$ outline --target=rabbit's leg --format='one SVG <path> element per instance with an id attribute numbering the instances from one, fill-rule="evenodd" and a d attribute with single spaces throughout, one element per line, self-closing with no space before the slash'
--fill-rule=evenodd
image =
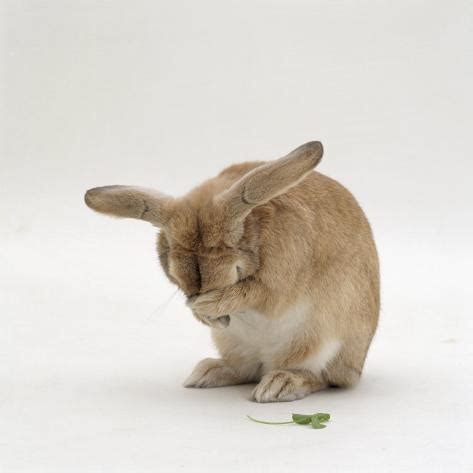
<path id="1" fill-rule="evenodd" d="M 324 376 L 328 381 L 329 385 L 335 387 L 349 388 L 357 384 L 362 372 L 367 350 L 368 344 L 364 346 L 347 347 L 328 365 L 324 372 Z"/>
<path id="2" fill-rule="evenodd" d="M 303 398 L 309 394 L 327 387 L 326 381 L 320 376 L 318 376 L 308 370 L 298 369 L 285 369 L 281 370 L 273 370 L 266 374 L 252 392 L 251 399 L 257 402 L 268 402 L 291 401 Z"/>
<path id="3" fill-rule="evenodd" d="M 200 361 L 196 366 L 191 374 L 184 383 L 184 387 L 193 388 L 204 388 L 217 387 L 247 383 L 249 381 L 238 373 L 236 369 L 228 365 L 221 359 L 206 358 Z"/>

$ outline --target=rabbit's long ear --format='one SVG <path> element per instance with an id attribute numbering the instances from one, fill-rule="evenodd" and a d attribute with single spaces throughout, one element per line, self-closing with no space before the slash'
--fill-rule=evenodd
<path id="1" fill-rule="evenodd" d="M 130 186 L 114 185 L 109 186 L 94 188 L 87 191 L 85 195 L 85 203 L 92 209 L 98 212 L 118 217 L 136 218 L 147 221 L 158 227 L 165 226 L 170 217 L 173 198 L 172 198 L 152 189 Z"/>
<path id="2" fill-rule="evenodd" d="M 323 148 L 321 142 L 314 141 L 305 144 L 297 148 L 287 155 L 281 158 L 259 166 L 243 176 L 228 189 L 216 197 L 225 203 L 232 218 L 245 218 L 254 207 L 265 203 L 288 190 L 300 182 L 321 160 L 323 153 Z"/>

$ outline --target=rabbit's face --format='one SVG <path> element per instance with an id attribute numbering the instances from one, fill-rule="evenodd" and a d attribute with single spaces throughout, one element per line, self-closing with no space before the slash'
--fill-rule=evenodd
<path id="1" fill-rule="evenodd" d="M 173 198 L 153 189 L 130 186 L 109 186 L 91 189 L 85 194 L 85 201 L 88 206 L 99 212 L 119 217 L 129 217 L 147 221 L 161 229 L 158 242 L 158 251 L 162 265 L 168 277 L 182 289 L 187 297 L 233 285 L 240 280 L 254 276 L 260 265 L 259 237 L 260 223 L 271 219 L 271 213 L 265 215 L 264 204 L 287 191 L 301 181 L 321 159 L 323 151 L 320 142 L 308 142 L 277 161 L 245 163 L 228 168 L 215 178 L 206 182 L 181 198 Z"/>
<path id="2" fill-rule="evenodd" d="M 171 224 L 160 232 L 157 247 L 161 264 L 168 278 L 174 283 L 189 297 L 212 290 L 230 286 L 241 280 L 253 276 L 258 267 L 258 258 L 257 235 L 251 224 L 242 224 L 240 230 L 229 235 L 222 222 L 218 225 L 218 214 L 206 211 L 184 217 L 185 211 L 180 211 L 176 209 L 174 214 L 180 217 L 176 219 L 171 219 Z M 207 219 L 201 215 L 208 215 Z"/>

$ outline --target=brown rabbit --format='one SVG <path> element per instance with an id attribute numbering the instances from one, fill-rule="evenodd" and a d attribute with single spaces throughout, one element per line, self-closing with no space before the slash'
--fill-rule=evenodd
<path id="1" fill-rule="evenodd" d="M 120 217 L 130 217 L 145 220 L 159 228 L 158 251 L 163 268 L 170 280 L 179 286 L 188 298 L 188 305 L 197 318 L 212 328 L 213 338 L 222 359 L 203 359 L 185 382 L 186 387 L 212 387 L 257 382 L 251 398 L 259 402 L 292 401 L 329 386 L 353 386 L 360 377 L 369 346 L 377 325 L 379 309 L 379 273 L 377 253 L 368 221 L 352 195 L 337 182 L 313 170 L 322 157 L 323 149 L 320 142 L 311 142 L 301 146 L 283 158 L 269 162 L 249 162 L 230 166 L 183 197 L 173 198 L 149 189 L 125 186 L 108 186 L 89 190 L 84 197 L 87 205 L 96 211 Z"/>

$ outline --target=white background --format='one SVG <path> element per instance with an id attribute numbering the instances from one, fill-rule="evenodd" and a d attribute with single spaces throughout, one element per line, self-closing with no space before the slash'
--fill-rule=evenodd
<path id="1" fill-rule="evenodd" d="M 472 324 L 471 320 L 472 214 L 473 3 L 469 1 L 175 1 L 10 0 L 2 2 L 2 143 L 0 183 L 0 472 L 267 472 L 298 471 L 351 472 L 468 472 L 472 466 Z M 293 403 L 258 405 L 247 400 L 252 386 L 187 391 L 180 385 L 200 358 L 214 354 L 207 329 L 194 320 L 181 297 L 165 279 L 154 252 L 155 230 L 145 222 L 107 219 L 86 209 L 82 199 L 86 188 L 109 184 L 150 185 L 177 196 L 231 163 L 251 159 L 273 159 L 310 140 L 321 139 L 327 152 L 318 170 L 344 183 L 359 199 L 373 225 L 382 263 L 383 305 L 379 328 L 360 385 L 351 391 L 329 390 Z M 263 419 L 284 420 L 293 412 L 318 412 L 331 412 L 333 420 L 323 432 L 297 426 L 263 426 L 246 420 L 247 413 Z"/>

